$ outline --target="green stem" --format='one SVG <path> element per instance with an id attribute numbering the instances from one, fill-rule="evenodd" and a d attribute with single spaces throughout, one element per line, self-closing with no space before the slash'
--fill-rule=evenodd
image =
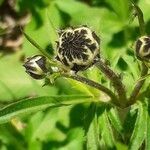
<path id="1" fill-rule="evenodd" d="M 116 95 L 110 90 L 104 86 L 98 83 L 84 77 L 77 75 L 62 74 L 63 77 L 69 78 L 80 82 L 86 84 L 99 90 L 103 92 L 108 95 L 111 99 L 112 103 L 118 106 L 119 106 L 118 99 Z"/>
<path id="2" fill-rule="evenodd" d="M 53 60 L 52 62 L 52 58 L 41 46 L 37 43 L 26 33 L 21 29 L 22 32 L 27 40 L 36 48 L 46 57 L 50 60 L 49 61 L 50 64 L 55 66 L 56 64 Z"/>
<path id="3" fill-rule="evenodd" d="M 129 98 L 129 100 L 127 104 L 127 106 L 131 105 L 135 103 L 137 99 L 137 97 L 145 81 L 145 79 L 141 80 L 139 80 L 136 84 Z M 137 15 L 139 24 L 140 34 L 143 35 L 145 34 L 145 25 L 142 11 L 141 10 L 137 5 L 133 3 L 133 8 L 134 6 Z M 142 78 L 147 75 L 148 71 L 148 70 L 147 66 L 143 63 L 142 64 L 141 70 L 141 74 L 140 78 Z"/>
<path id="4" fill-rule="evenodd" d="M 136 84 L 130 96 L 129 100 L 127 104 L 127 106 L 129 106 L 135 103 L 138 95 L 140 91 L 140 90 L 142 87 L 145 81 L 145 79 L 141 80 L 139 80 Z M 147 76 L 148 70 L 148 69 L 144 63 L 142 64 L 141 77 L 141 78 L 145 76 L 146 74 Z"/>
<path id="5" fill-rule="evenodd" d="M 111 81 L 112 82 L 114 87 L 116 90 L 118 94 L 118 96 L 119 102 L 121 107 L 124 107 L 124 102 L 127 100 L 126 95 L 125 87 L 122 82 L 119 76 L 120 75 L 118 75 L 109 68 L 108 65 L 107 65 L 101 60 L 100 60 L 94 65 L 101 70 Z"/>
<path id="6" fill-rule="evenodd" d="M 150 78 L 150 73 L 146 74 L 145 76 L 141 77 L 137 80 L 137 82 L 147 79 L 149 76 Z"/>
<path id="7" fill-rule="evenodd" d="M 145 35 L 145 26 L 143 14 L 142 10 L 138 7 L 140 6 L 138 6 L 134 3 L 132 1 L 132 4 L 136 12 L 136 14 L 138 18 L 139 25 L 140 33 L 141 35 Z"/>

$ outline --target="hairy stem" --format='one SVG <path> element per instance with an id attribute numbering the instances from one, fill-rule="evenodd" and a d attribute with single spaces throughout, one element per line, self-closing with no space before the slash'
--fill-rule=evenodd
<path id="1" fill-rule="evenodd" d="M 129 100 L 127 104 L 127 106 L 131 105 L 135 103 L 138 95 L 140 91 L 140 90 L 142 87 L 145 81 L 145 79 L 141 80 L 139 80 L 136 84 L 129 98 Z M 145 33 L 145 25 L 142 11 L 141 10 L 137 5 L 133 3 L 133 6 L 136 12 L 138 18 L 140 33 L 142 35 L 146 34 Z M 141 70 L 141 74 L 140 78 L 141 78 L 147 75 L 148 71 L 148 70 L 147 66 L 143 63 L 142 62 Z"/>
<path id="2" fill-rule="evenodd" d="M 88 85 L 97 89 L 103 92 L 108 95 L 111 99 L 112 103 L 118 106 L 119 106 L 118 99 L 116 95 L 110 90 L 104 86 L 96 82 L 81 76 L 77 75 L 62 74 L 63 77 L 70 78 L 72 79 Z"/>
<path id="3" fill-rule="evenodd" d="M 132 4 L 135 10 L 136 14 L 138 18 L 139 26 L 140 34 L 143 35 L 145 34 L 145 26 L 144 19 L 142 11 L 136 4 L 132 2 Z"/>
<path id="4" fill-rule="evenodd" d="M 98 66 L 96 67 L 99 68 L 106 76 L 107 77 L 110 79 L 113 84 L 113 85 L 116 90 L 118 94 L 118 96 L 119 102 L 121 106 L 124 106 L 124 102 L 127 100 L 126 95 L 125 87 L 122 82 L 119 76 L 120 75 L 118 75 L 113 71 L 109 68 L 109 66 L 105 64 L 102 60 L 100 60 L 94 65 Z"/>
<path id="5" fill-rule="evenodd" d="M 127 104 L 127 106 L 134 104 L 136 101 L 137 95 L 138 97 L 139 92 L 143 85 L 145 81 L 145 79 L 138 81 L 133 90 L 130 96 L 129 100 Z M 146 75 L 148 71 L 148 69 L 144 63 L 142 64 L 141 77 L 142 77 Z"/>

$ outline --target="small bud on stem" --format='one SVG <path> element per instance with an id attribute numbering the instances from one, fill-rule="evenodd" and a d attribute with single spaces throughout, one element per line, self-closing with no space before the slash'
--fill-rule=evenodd
<path id="1" fill-rule="evenodd" d="M 150 64 L 150 37 L 148 36 L 143 36 L 141 37 L 137 40 L 135 45 L 136 55 L 139 60 L 143 61 L 146 65 Z"/>
<path id="2" fill-rule="evenodd" d="M 41 55 L 35 55 L 35 56 L 28 58 L 27 59 L 27 60 L 24 64 L 23 66 L 25 67 L 26 71 L 32 78 L 37 79 L 43 79 L 46 75 L 46 74 L 48 71 L 46 64 L 46 57 L 45 57 Z"/>

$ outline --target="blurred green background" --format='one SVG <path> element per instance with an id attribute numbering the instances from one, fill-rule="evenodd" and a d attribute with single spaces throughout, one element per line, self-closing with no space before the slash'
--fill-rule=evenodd
<path id="1" fill-rule="evenodd" d="M 0 83 L 0 106 L 2 107 L 6 104 L 28 97 L 42 96 L 88 94 L 92 95 L 99 94 L 97 91 L 82 84 L 61 78 L 62 79 L 57 80 L 53 86 L 46 86 L 42 87 L 44 81 L 36 81 L 27 75 L 22 65 L 25 58 L 39 53 L 39 51 L 24 38 L 22 34 L 15 32 L 15 26 L 21 24 L 25 32 L 29 35 L 44 49 L 52 56 L 54 56 L 56 47 L 55 41 L 56 41 L 58 37 L 56 31 L 69 26 L 75 26 L 86 25 L 96 32 L 101 39 L 101 55 L 109 60 L 112 67 L 124 76 L 123 81 L 126 85 L 129 92 L 138 76 L 139 75 L 138 64 L 134 55 L 133 46 L 134 41 L 139 37 L 138 21 L 135 19 L 132 23 L 132 16 L 133 12 L 128 0 L 15 0 L 0 0 Z M 25 116 L 21 119 L 17 118 L 11 122 L 6 124 L 0 125 L 0 150 L 80 150 L 85 149 L 84 143 L 85 139 L 84 135 L 84 131 L 82 127 L 86 113 L 86 105 L 79 104 L 75 106 L 70 106 L 63 108 L 48 109 Z M 146 24 L 146 32 L 150 35 L 150 0 L 137 0 L 136 2 L 143 11 Z M 96 68 L 92 67 L 92 68 L 84 72 L 84 75 L 109 87 L 111 86 L 100 73 Z M 17 48 L 14 46 L 8 48 L 5 43 L 13 42 L 17 42 L 19 38 L 24 39 Z M 118 149 L 126 149 L 126 146 L 119 143 L 116 143 Z M 10 38 L 12 31 L 16 38 Z M 9 21 L 10 25 L 6 26 Z M 22 23 L 18 22 L 22 19 Z M 5 7 L 4 3 L 7 4 Z M 5 8 L 9 5 L 10 7 Z"/>

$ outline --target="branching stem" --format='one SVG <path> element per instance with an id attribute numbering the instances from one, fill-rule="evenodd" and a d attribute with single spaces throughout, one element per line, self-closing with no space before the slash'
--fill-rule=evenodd
<path id="1" fill-rule="evenodd" d="M 70 78 L 72 79 L 88 85 L 97 89 L 103 92 L 108 95 L 111 99 L 112 103 L 118 106 L 119 106 L 118 99 L 116 95 L 110 90 L 104 86 L 96 82 L 81 76 L 77 75 L 63 74 L 62 75 L 63 77 Z"/>
<path id="2" fill-rule="evenodd" d="M 145 79 L 138 81 L 133 90 L 130 96 L 129 100 L 127 104 L 127 106 L 131 105 L 135 103 L 140 90 L 142 87 L 145 81 Z M 142 64 L 141 77 L 142 77 L 146 75 L 148 71 L 148 69 L 144 63 Z"/>
<path id="3" fill-rule="evenodd" d="M 141 80 L 139 80 L 136 84 L 129 98 L 129 100 L 127 104 L 127 106 L 134 104 L 136 102 L 138 94 L 139 94 L 140 90 L 142 87 L 145 81 L 145 79 Z M 138 18 L 140 33 L 142 35 L 146 34 L 145 33 L 145 25 L 142 11 L 141 10 L 137 5 L 133 3 L 133 6 L 136 12 Z M 143 63 L 142 62 L 141 70 L 141 74 L 140 78 L 141 78 L 147 75 L 148 71 L 148 70 L 147 66 Z"/>
<path id="4" fill-rule="evenodd" d="M 132 2 L 132 4 L 136 12 L 137 18 L 138 16 L 139 27 L 140 33 L 141 35 L 145 35 L 145 26 L 144 19 L 142 11 L 136 4 Z"/>
<path id="5" fill-rule="evenodd" d="M 112 69 L 111 71 L 111 67 L 110 69 L 108 65 L 106 65 L 101 59 L 94 65 L 98 66 L 96 67 L 99 68 L 106 76 L 107 77 L 110 79 L 113 84 L 113 85 L 116 90 L 118 94 L 118 96 L 119 102 L 121 107 L 124 107 L 124 104 L 127 99 L 126 96 L 125 86 L 123 84 L 119 76 L 120 75 L 117 75 Z"/>

